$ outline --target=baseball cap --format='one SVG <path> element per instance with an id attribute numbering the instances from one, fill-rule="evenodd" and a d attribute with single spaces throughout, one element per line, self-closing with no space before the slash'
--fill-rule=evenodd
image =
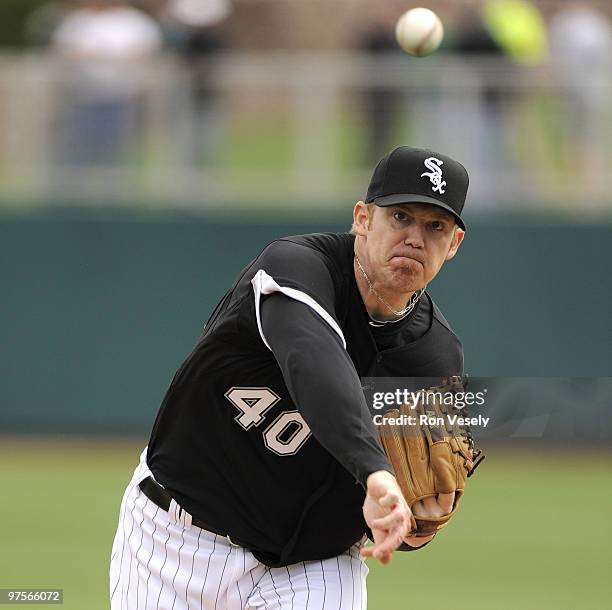
<path id="1" fill-rule="evenodd" d="M 421 149 L 404 146 L 398 146 L 379 161 L 373 173 L 368 189 L 365 202 L 383 207 L 405 203 L 421 203 L 435 205 L 453 214 L 457 223 L 463 230 L 467 227 L 460 216 L 465 203 L 469 182 L 468 172 L 463 165 L 449 157 L 427 149 Z"/>

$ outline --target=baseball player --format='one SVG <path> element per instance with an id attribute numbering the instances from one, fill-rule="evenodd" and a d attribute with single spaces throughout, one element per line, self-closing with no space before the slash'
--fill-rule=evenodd
<path id="1" fill-rule="evenodd" d="M 360 376 L 436 377 L 463 374 L 463 353 L 458 339 L 425 289 L 445 262 L 456 254 L 466 230 L 461 217 L 468 186 L 468 175 L 461 163 L 435 152 L 402 146 L 387 154 L 375 168 L 365 201 L 355 203 L 352 232 L 301 235 L 275 240 L 247 265 L 215 308 L 198 343 L 176 373 L 163 400 L 150 439 L 122 501 L 110 568 L 111 609 L 234 610 L 260 608 L 336 610 L 366 609 L 366 556 L 388 563 L 394 549 L 413 550 L 429 542 L 433 536 L 416 538 L 413 531 L 414 517 L 404 499 L 379 440 L 361 387 Z M 418 504 L 422 515 L 448 515 L 453 505 L 453 494 L 441 494 Z"/>

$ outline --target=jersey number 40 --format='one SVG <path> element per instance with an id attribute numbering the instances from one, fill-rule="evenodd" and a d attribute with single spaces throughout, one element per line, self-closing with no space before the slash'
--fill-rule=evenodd
<path id="1" fill-rule="evenodd" d="M 265 446 L 271 451 L 280 456 L 295 455 L 311 435 L 311 430 L 298 411 L 283 411 L 267 426 L 262 435 Z M 280 400 L 279 396 L 267 387 L 254 388 L 234 387 L 225 393 L 225 397 L 240 411 L 239 415 L 234 419 L 246 430 L 258 426 L 264 422 L 266 413 Z"/>

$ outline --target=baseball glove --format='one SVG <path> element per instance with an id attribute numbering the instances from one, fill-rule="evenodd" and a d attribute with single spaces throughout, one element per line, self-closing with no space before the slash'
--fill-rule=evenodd
<path id="1" fill-rule="evenodd" d="M 424 537 L 435 533 L 447 524 L 454 515 L 459 501 L 464 492 L 466 480 L 484 459 L 482 452 L 475 449 L 469 425 L 459 425 L 459 418 L 466 418 L 466 409 L 455 408 L 454 396 L 450 405 L 450 393 L 465 392 L 462 377 L 452 377 L 443 380 L 441 385 L 423 390 L 413 404 L 385 412 L 382 424 L 378 428 L 382 443 L 404 496 L 412 511 L 417 501 L 435 497 L 440 493 L 448 494 L 455 492 L 454 502 L 450 513 L 440 517 L 426 517 L 415 514 L 417 537 Z"/>

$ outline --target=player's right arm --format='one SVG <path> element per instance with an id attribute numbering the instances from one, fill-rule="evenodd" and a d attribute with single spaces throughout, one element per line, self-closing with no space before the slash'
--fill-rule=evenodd
<path id="1" fill-rule="evenodd" d="M 392 552 L 401 545 L 414 523 L 410 510 L 393 475 L 387 458 L 381 446 L 364 397 L 358 375 L 337 333 L 310 306 L 282 294 L 276 293 L 265 298 L 261 308 L 262 331 L 282 371 L 284 380 L 293 401 L 297 406 L 317 441 L 343 465 L 365 488 L 364 517 L 374 536 L 374 546 L 364 549 L 364 554 L 388 564 Z"/>
<path id="2" fill-rule="evenodd" d="M 318 442 L 341 463 L 365 489 L 368 475 L 381 470 L 393 472 L 379 440 L 361 388 L 361 383 L 350 358 L 338 336 L 312 308 L 285 295 L 276 293 L 264 299 L 261 310 L 262 330 L 280 368 L 289 393 Z"/>

